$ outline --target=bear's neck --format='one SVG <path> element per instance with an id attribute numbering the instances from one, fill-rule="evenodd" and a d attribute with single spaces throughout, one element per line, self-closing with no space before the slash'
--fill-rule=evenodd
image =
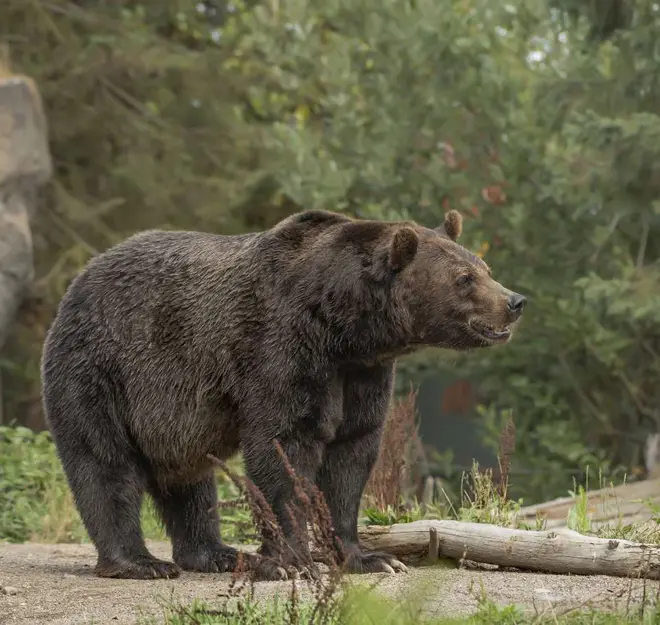
<path id="1" fill-rule="evenodd" d="M 336 319 L 329 319 L 325 329 L 325 338 L 326 352 L 330 360 L 335 362 L 368 364 L 372 365 L 389 362 L 419 349 L 419 345 L 414 344 L 406 325 L 401 323 L 401 318 L 388 312 L 373 310 L 375 311 L 363 311 L 360 316 L 338 315 Z"/>

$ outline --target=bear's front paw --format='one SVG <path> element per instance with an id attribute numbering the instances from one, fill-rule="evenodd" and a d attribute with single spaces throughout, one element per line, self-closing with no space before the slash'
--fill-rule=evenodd
<path id="1" fill-rule="evenodd" d="M 285 563 L 278 559 L 265 557 L 261 557 L 258 561 L 253 561 L 251 568 L 254 581 L 283 581 L 297 579 L 317 579 L 320 575 L 318 568 L 314 565 L 305 565 Z"/>
<path id="2" fill-rule="evenodd" d="M 175 562 L 185 571 L 196 571 L 206 573 L 221 573 L 233 571 L 236 568 L 238 560 L 238 550 L 224 545 L 212 545 L 197 548 L 193 550 L 181 553 L 177 553 L 174 558 Z"/>
<path id="3" fill-rule="evenodd" d="M 408 570 L 404 564 L 389 554 L 382 552 L 353 552 L 347 558 L 345 565 L 345 570 L 349 573 L 358 573 L 356 574 L 385 572 L 392 574 L 399 572 L 407 572 Z"/>

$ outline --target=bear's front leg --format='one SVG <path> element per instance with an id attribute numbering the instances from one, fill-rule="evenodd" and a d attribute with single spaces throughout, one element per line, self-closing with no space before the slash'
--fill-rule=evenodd
<path id="1" fill-rule="evenodd" d="M 407 571 L 405 565 L 388 553 L 364 551 L 359 543 L 357 531 L 360 501 L 372 468 L 377 458 L 381 433 L 374 431 L 352 440 L 339 441 L 328 447 L 324 464 L 319 476 L 319 482 L 332 516 L 335 532 L 341 543 L 341 551 L 347 573 L 362 573 Z"/>
<path id="2" fill-rule="evenodd" d="M 274 514 L 278 523 L 281 541 L 267 527 L 262 533 L 263 543 L 259 553 L 261 557 L 255 570 L 256 578 L 263 580 L 278 580 L 313 572 L 314 565 L 311 558 L 305 511 L 295 497 L 294 484 L 273 441 L 277 440 L 296 476 L 313 484 L 323 456 L 323 443 L 300 431 L 269 432 L 270 427 L 262 427 L 242 434 L 242 449 L 248 478 L 259 490 Z"/>
<path id="3" fill-rule="evenodd" d="M 371 367 L 356 367 L 346 372 L 344 388 L 344 419 L 334 441 L 326 449 L 323 463 L 318 475 L 317 481 L 324 495 L 331 513 L 336 535 L 342 543 L 340 553 L 344 558 L 344 567 L 348 572 L 357 573 L 408 571 L 405 565 L 388 553 L 364 551 L 358 542 L 358 517 L 362 494 L 378 456 L 382 431 L 389 409 L 394 369 L 391 364 Z"/>

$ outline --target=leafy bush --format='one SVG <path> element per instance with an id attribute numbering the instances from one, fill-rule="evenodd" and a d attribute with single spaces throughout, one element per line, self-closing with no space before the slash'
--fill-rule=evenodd
<path id="1" fill-rule="evenodd" d="M 66 500 L 68 489 L 63 471 L 56 455 L 54 445 L 48 432 L 36 433 L 25 427 L 12 428 L 3 426 L 0 430 L 0 538 L 12 542 L 20 542 L 28 540 L 36 534 L 40 534 L 46 525 L 52 521 L 50 515 L 58 511 L 53 508 L 54 501 L 62 502 Z M 79 528 L 74 524 L 67 528 L 70 532 L 69 538 L 80 538 Z"/>
<path id="2" fill-rule="evenodd" d="M 52 439 L 48 431 L 37 433 L 25 427 L 0 426 L 0 540 L 19 542 L 34 540 L 41 542 L 87 542 L 88 537 L 76 508 Z M 239 500 L 239 491 L 224 475 L 218 474 L 218 495 L 223 504 L 221 527 L 224 539 L 230 542 L 248 542 L 254 539 L 254 530 L 249 512 Z M 165 534 L 149 497 L 144 500 L 142 514 L 143 531 L 147 538 L 164 539 Z M 238 457 L 229 464 L 240 474 L 242 466 Z"/>

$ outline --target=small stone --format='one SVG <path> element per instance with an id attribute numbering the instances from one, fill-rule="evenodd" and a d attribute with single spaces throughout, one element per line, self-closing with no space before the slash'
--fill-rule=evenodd
<path id="1" fill-rule="evenodd" d="M 534 602 L 535 606 L 537 603 L 544 607 L 551 607 L 557 604 L 562 601 L 562 597 L 545 588 L 535 588 L 534 591 Z"/>
<path id="2" fill-rule="evenodd" d="M 18 594 L 18 589 L 14 587 L 9 586 L 5 586 L 0 588 L 0 592 L 2 592 L 2 594 L 9 595 L 14 595 Z"/>

